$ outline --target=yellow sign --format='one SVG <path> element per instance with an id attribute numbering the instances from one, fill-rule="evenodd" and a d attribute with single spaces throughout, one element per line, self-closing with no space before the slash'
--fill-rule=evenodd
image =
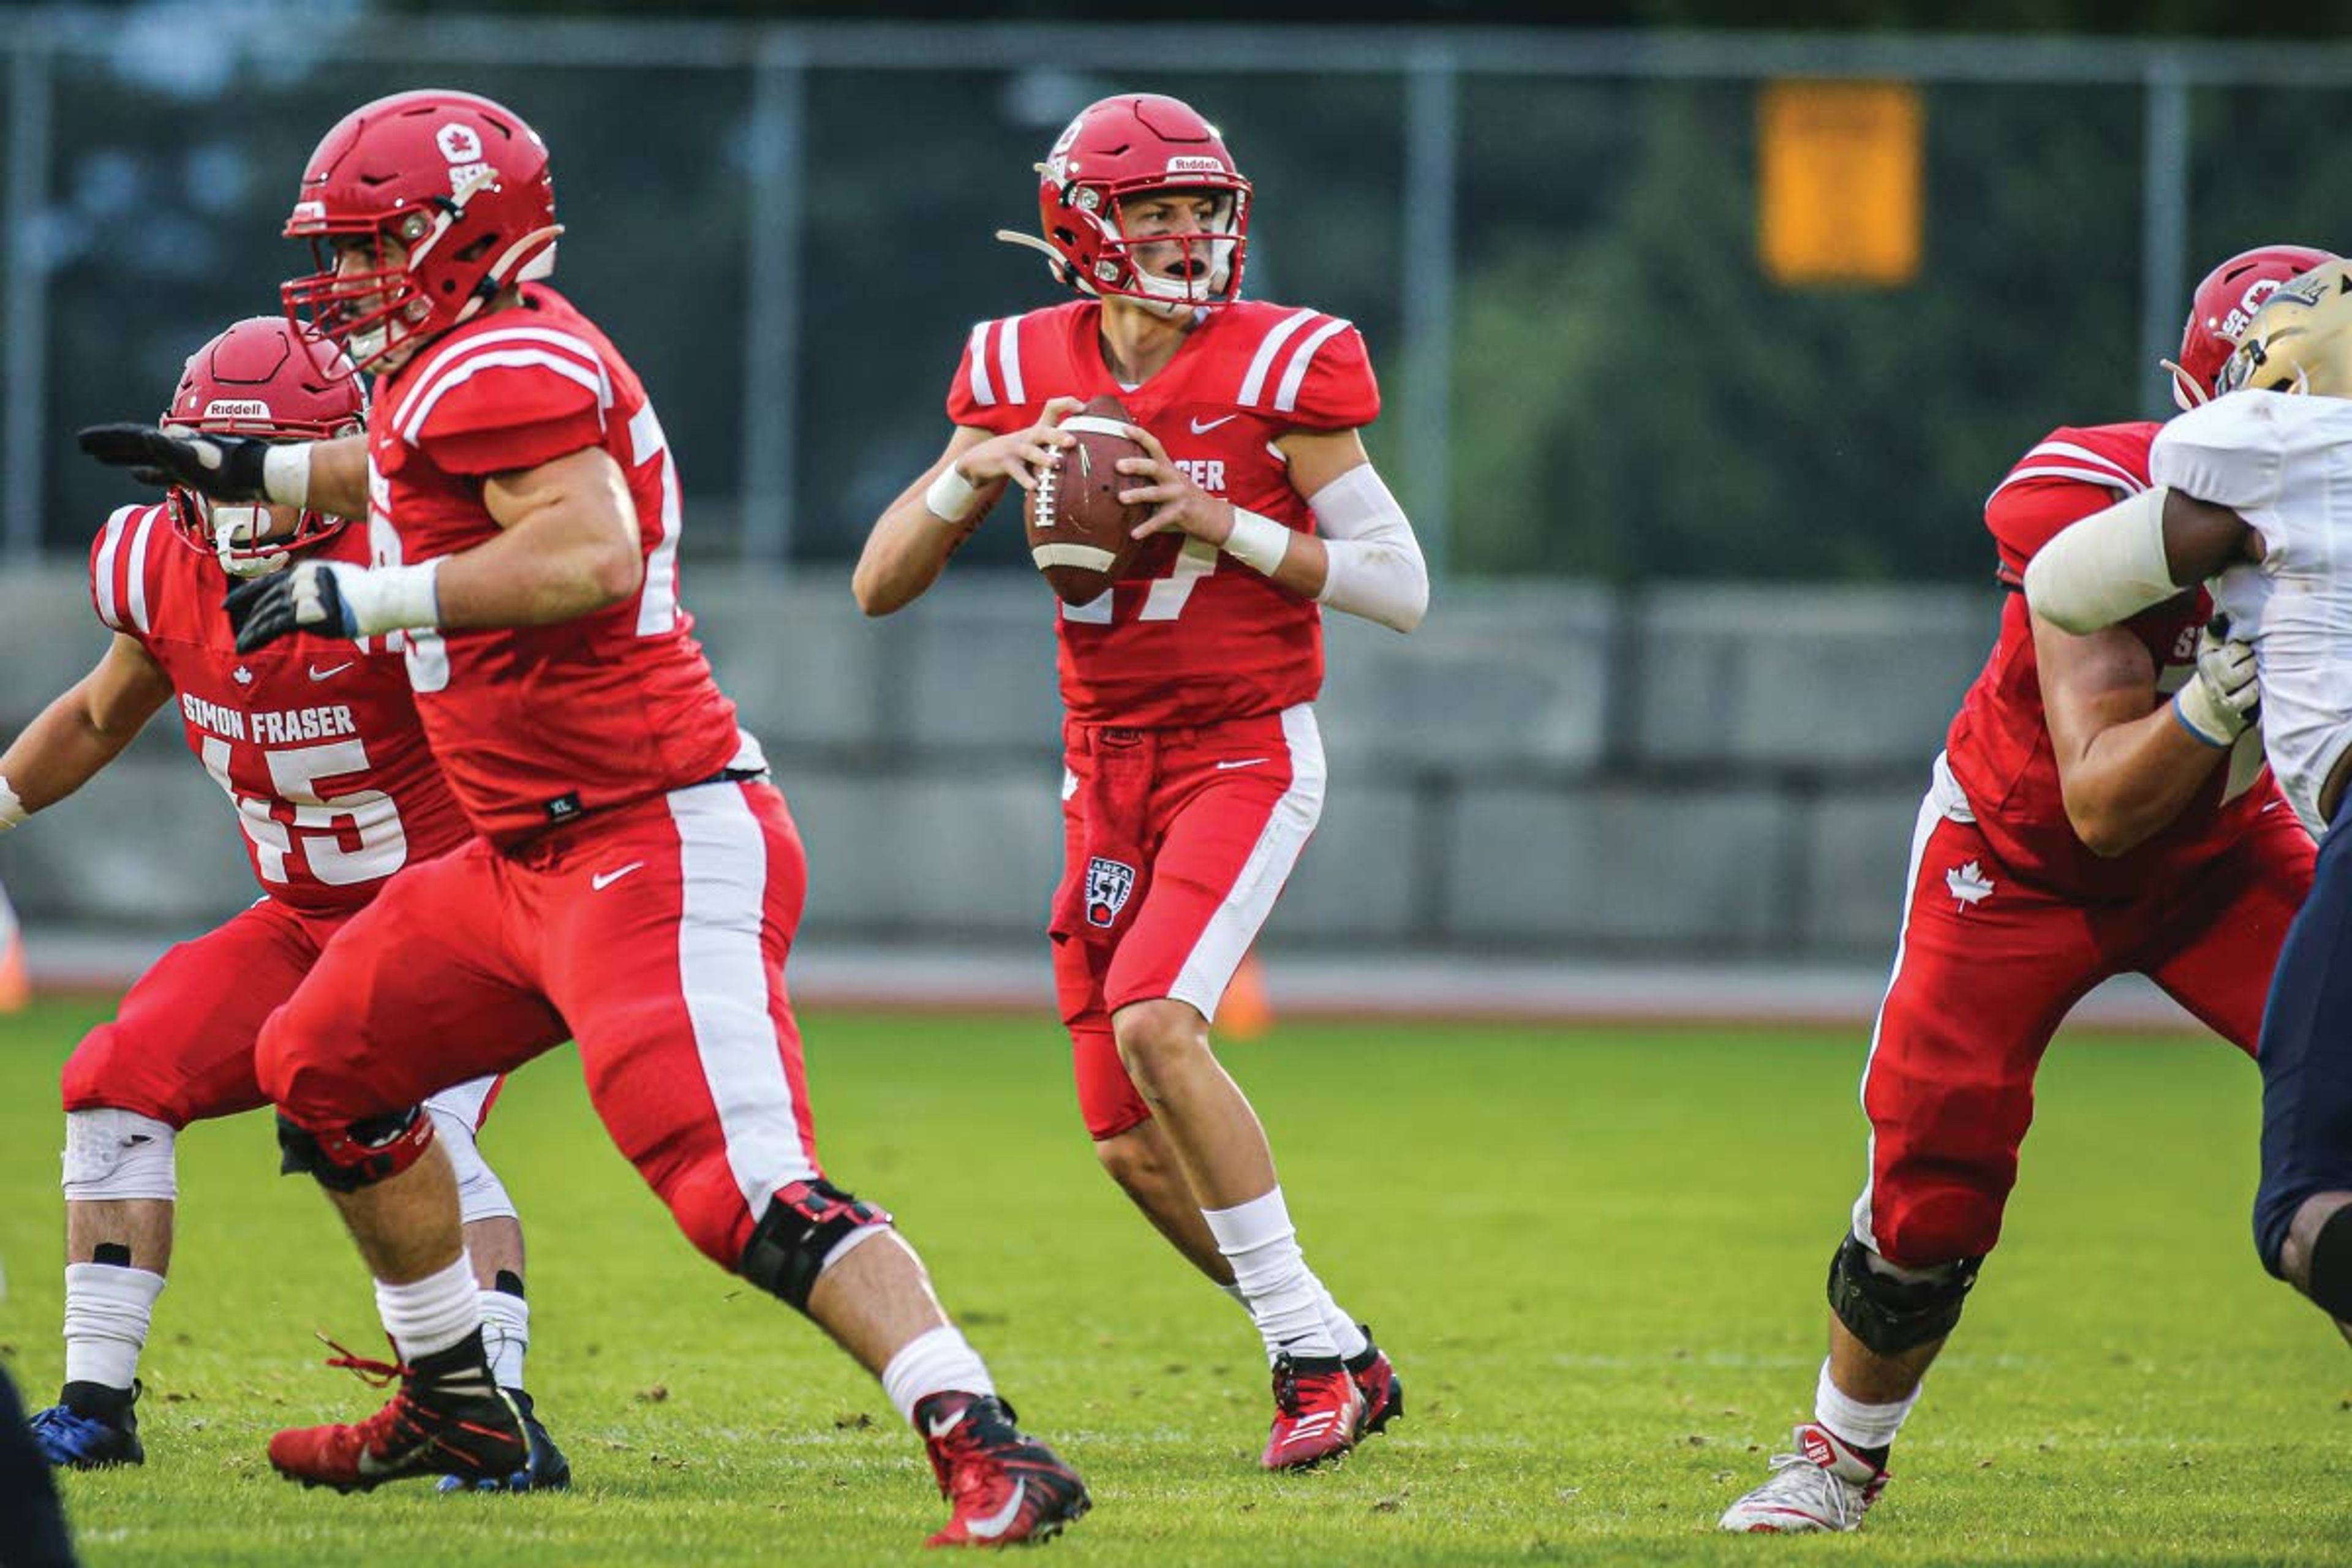
<path id="1" fill-rule="evenodd" d="M 1911 283 L 1918 273 L 1923 249 L 1923 108 L 1917 88 L 1899 82 L 1782 81 L 1763 87 L 1759 102 L 1760 259 L 1769 276 L 1784 286 L 1831 285 L 1892 287 Z"/>

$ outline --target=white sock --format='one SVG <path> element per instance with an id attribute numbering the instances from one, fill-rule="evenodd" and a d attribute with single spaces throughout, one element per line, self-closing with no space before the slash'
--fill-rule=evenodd
<path id="1" fill-rule="evenodd" d="M 485 1348 L 495 1380 L 502 1388 L 518 1389 L 524 1387 L 524 1366 L 529 1342 L 530 1307 L 524 1299 L 497 1289 L 478 1291 L 480 1314 L 484 1331 Z"/>
<path id="2" fill-rule="evenodd" d="M 1252 1315 L 1270 1354 L 1328 1358 L 1339 1353 L 1320 1306 L 1324 1297 L 1320 1285 L 1305 1263 L 1278 1184 L 1263 1196 L 1228 1209 L 1202 1211 L 1205 1221 L 1234 1271 L 1236 1286 L 1249 1301 Z"/>
<path id="3" fill-rule="evenodd" d="M 1906 1418 L 1918 1400 L 1921 1390 L 1916 1388 L 1908 1397 L 1890 1404 L 1872 1405 L 1854 1401 L 1838 1389 L 1832 1378 L 1829 1360 L 1825 1357 L 1818 1377 L 1814 1420 L 1853 1447 L 1874 1449 L 1891 1447 Z"/>
<path id="4" fill-rule="evenodd" d="M 945 1324 L 917 1336 L 893 1355 L 882 1373 L 883 1390 L 903 1420 L 913 1423 L 915 1405 L 936 1393 L 957 1392 L 992 1396 L 995 1388 L 984 1363 L 957 1328 Z"/>
<path id="5" fill-rule="evenodd" d="M 479 1295 L 467 1254 L 462 1249 L 457 1259 L 444 1269 L 410 1284 L 392 1284 L 377 1280 L 375 1289 L 380 1317 L 403 1362 L 410 1362 L 458 1344 L 483 1324 Z"/>
<path id="6" fill-rule="evenodd" d="M 1329 1332 L 1343 1360 L 1350 1360 L 1364 1353 L 1371 1342 L 1360 1325 L 1338 1305 L 1318 1279 L 1319 1307 L 1325 1326 Z M 1246 1312 L 1250 1310 L 1248 1298 L 1238 1285 L 1225 1284 L 1217 1288 Z M 1275 1352 L 1268 1351 L 1270 1365 Z"/>
<path id="7" fill-rule="evenodd" d="M 1369 1337 L 1351 1315 L 1339 1307 L 1328 1289 L 1318 1279 L 1317 1283 L 1319 1307 L 1326 1328 L 1343 1359 L 1351 1359 L 1364 1353 L 1371 1346 Z"/>
<path id="8" fill-rule="evenodd" d="M 155 1302 L 167 1282 L 163 1275 L 150 1271 L 100 1263 L 78 1263 L 65 1268 L 65 1381 L 91 1383 L 125 1391 L 132 1386 Z"/>

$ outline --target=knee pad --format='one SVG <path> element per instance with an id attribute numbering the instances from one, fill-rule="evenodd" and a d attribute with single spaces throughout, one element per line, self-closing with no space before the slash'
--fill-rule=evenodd
<path id="1" fill-rule="evenodd" d="M 424 1107 L 436 1129 L 436 1134 L 451 1162 L 456 1173 L 462 1222 L 467 1224 L 498 1217 L 517 1217 L 516 1208 L 499 1177 L 479 1154 L 473 1124 L 466 1116 L 431 1100 Z"/>
<path id="2" fill-rule="evenodd" d="M 2308 1267 L 2308 1294 L 2315 1303 L 2337 1321 L 2352 1321 L 2352 1205 L 2336 1209 L 2323 1224 L 2311 1247 Z"/>
<path id="3" fill-rule="evenodd" d="M 1880 1355 L 1895 1355 L 1948 1334 L 1958 1321 L 1966 1295 L 1975 1283 L 1983 1258 L 1968 1258 L 1927 1270 L 1895 1273 L 1849 1232 L 1832 1258 L 1828 1276 L 1828 1302 L 1840 1321 L 1866 1347 Z"/>
<path id="4" fill-rule="evenodd" d="M 820 1181 L 793 1183 L 777 1190 L 751 1236 L 738 1270 L 745 1279 L 805 1313 L 809 1294 L 826 1268 L 852 1244 L 893 1223 L 889 1213 Z"/>
<path id="5" fill-rule="evenodd" d="M 137 1112 L 101 1107 L 66 1113 L 66 1143 L 62 1157 L 62 1190 L 68 1201 L 175 1200 L 174 1128 Z"/>
<path id="6" fill-rule="evenodd" d="M 383 1181 L 413 1166 L 435 1141 L 435 1121 L 417 1106 L 361 1120 L 330 1131 L 312 1132 L 279 1114 L 278 1123 L 282 1174 L 307 1173 L 330 1191 L 352 1192 Z"/>

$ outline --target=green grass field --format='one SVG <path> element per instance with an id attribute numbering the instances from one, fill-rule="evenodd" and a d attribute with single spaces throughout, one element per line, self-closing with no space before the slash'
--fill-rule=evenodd
<path id="1" fill-rule="evenodd" d="M 1711 1522 L 1808 1410 L 1822 1333 L 1822 1276 L 1862 1170 L 1855 1035 L 1294 1026 L 1227 1054 L 1266 1119 L 1309 1253 L 1342 1300 L 1371 1320 L 1408 1380 L 1410 1417 L 1336 1472 L 1276 1479 L 1253 1468 L 1269 1407 L 1254 1334 L 1239 1311 L 1179 1264 L 1097 1172 L 1069 1102 L 1062 1050 L 1045 1021 L 818 1016 L 806 1020 L 821 1140 L 837 1178 L 893 1207 L 1025 1419 L 1089 1473 L 1097 1510 L 1053 1549 L 1056 1561 L 1173 1563 L 2321 1563 L 2352 1562 L 2352 1502 L 2342 1490 L 2352 1363 L 2318 1318 L 2255 1265 L 2247 1235 L 2258 1083 L 2242 1059 L 2215 1045 L 2071 1037 L 2053 1054 L 2008 1234 L 1896 1454 L 1896 1479 L 1860 1537 L 1801 1540 L 1716 1536 Z M 874 1387 L 796 1317 L 693 1256 L 591 1120 L 570 1054 L 557 1053 L 513 1081 L 484 1142 L 522 1206 L 532 1248 L 533 1386 L 579 1477 L 570 1496 L 440 1498 L 416 1488 L 348 1499 L 278 1481 L 261 1458 L 268 1430 L 372 1409 L 374 1395 L 320 1362 L 314 1329 L 358 1348 L 380 1343 L 366 1280 L 323 1200 L 306 1182 L 278 1179 L 266 1117 L 196 1128 L 183 1141 L 181 1247 L 145 1363 L 144 1469 L 65 1478 L 79 1537 L 91 1563 L 722 1564 L 899 1562 L 943 1516 L 919 1449 Z M 0 1029 L 0 1246 L 10 1273 L 0 1352 L 37 1405 L 58 1381 L 55 1068 L 99 1008 L 51 1004 Z"/>

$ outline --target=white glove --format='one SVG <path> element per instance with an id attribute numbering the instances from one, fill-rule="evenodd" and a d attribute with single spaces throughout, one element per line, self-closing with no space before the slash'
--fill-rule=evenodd
<path id="1" fill-rule="evenodd" d="M 2174 717 L 2199 741 L 2216 749 L 2227 749 L 2258 719 L 2261 696 L 2253 648 L 2248 642 L 2230 637 L 2227 620 L 2218 616 L 2200 632 L 2195 673 L 2173 698 Z"/>

